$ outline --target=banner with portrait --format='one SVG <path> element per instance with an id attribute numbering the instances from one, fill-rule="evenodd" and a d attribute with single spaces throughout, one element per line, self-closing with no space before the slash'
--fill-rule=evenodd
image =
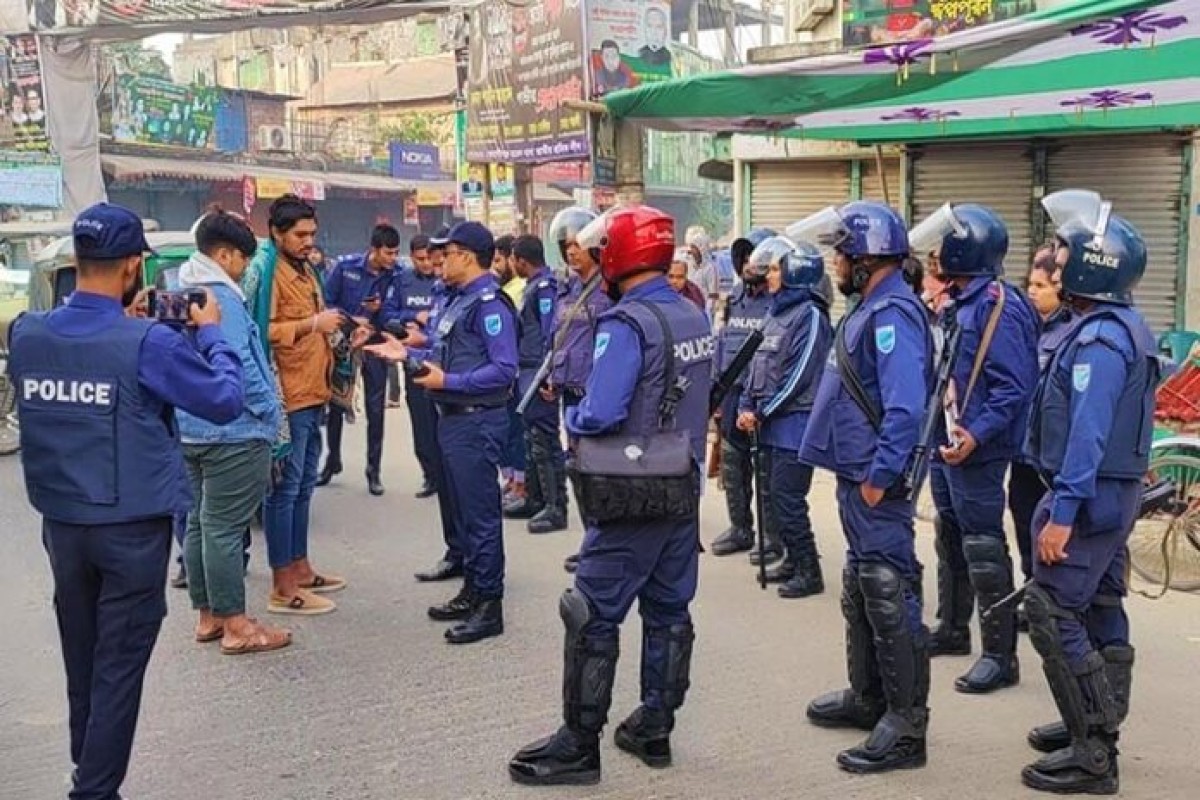
<path id="1" fill-rule="evenodd" d="M 115 141 L 122 142 L 183 147 L 199 149 L 211 149 L 214 144 L 215 111 L 220 99 L 221 90 L 211 87 L 181 85 L 162 79 L 125 74 L 116 80 L 112 119 L 112 133 Z"/>
<path id="2" fill-rule="evenodd" d="M 903 4 L 887 0 L 845 0 L 843 8 L 843 39 L 846 46 L 878 45 L 940 37 L 963 29 L 1008 19 L 1038 10 L 1036 0 L 913 0 Z"/>
<path id="3" fill-rule="evenodd" d="M 592 96 L 597 97 L 612 91 L 630 88 L 650 82 L 670 79 L 673 75 L 672 56 L 669 47 L 671 40 L 671 3 L 667 0 L 586 0 L 587 14 L 587 32 Z"/>
<path id="4" fill-rule="evenodd" d="M 50 149 L 46 131 L 45 100 L 37 37 L 31 34 L 0 37 L 0 151 L 47 153 Z"/>

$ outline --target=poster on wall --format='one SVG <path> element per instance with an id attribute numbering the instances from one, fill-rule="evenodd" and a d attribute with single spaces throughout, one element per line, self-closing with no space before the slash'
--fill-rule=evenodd
<path id="1" fill-rule="evenodd" d="M 50 148 L 46 132 L 45 102 L 37 38 L 31 34 L 0 37 L 0 150 L 39 153 L 48 153 Z"/>
<path id="2" fill-rule="evenodd" d="M 843 38 L 846 46 L 879 45 L 943 36 L 963 29 L 1008 19 L 1038 10 L 1036 0 L 845 0 L 843 7 Z"/>
<path id="3" fill-rule="evenodd" d="M 0 154 L 0 198 L 5 205 L 54 209 L 61 208 L 63 203 L 63 170 L 58 157 L 44 154 L 7 152 Z"/>
<path id="4" fill-rule="evenodd" d="M 567 107 L 563 102 L 584 98 L 582 0 L 555 0 L 523 6 L 510 5 L 502 0 L 491 0 L 477 7 L 471 21 L 467 145 L 468 159 L 474 162 L 507 162 L 534 163 L 585 158 L 589 152 L 584 113 Z"/>
<path id="5" fill-rule="evenodd" d="M 491 196 L 500 199 L 512 199 L 515 194 L 515 187 L 513 177 L 513 170 L 510 164 L 493 164 L 489 166 L 489 179 Z"/>
<path id="6" fill-rule="evenodd" d="M 671 40 L 671 5 L 669 0 L 587 0 L 587 32 L 592 95 L 598 97 L 612 91 L 631 88 L 649 82 L 669 79 L 673 76 L 671 51 L 667 48 Z"/>
<path id="7" fill-rule="evenodd" d="M 144 144 L 176 146 L 208 150 L 214 143 L 215 113 L 221 91 L 212 87 L 185 86 L 161 79 L 132 75 L 118 77 L 115 93 L 112 118 L 112 129 L 114 141 Z"/>

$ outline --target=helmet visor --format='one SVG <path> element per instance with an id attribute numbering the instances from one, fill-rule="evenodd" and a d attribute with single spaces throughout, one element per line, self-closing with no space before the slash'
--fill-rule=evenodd
<path id="1" fill-rule="evenodd" d="M 848 232 L 837 208 L 830 206 L 788 226 L 785 232 L 788 238 L 796 242 L 807 242 L 825 248 L 835 248 L 844 241 Z"/>
<path id="2" fill-rule="evenodd" d="M 743 270 L 744 277 L 757 278 L 765 277 L 770 267 L 780 262 L 795 250 L 795 245 L 787 238 L 776 236 L 767 239 L 757 246 L 751 254 Z"/>
<path id="3" fill-rule="evenodd" d="M 956 216 L 951 203 L 947 203 L 909 231 L 909 239 L 911 251 L 922 256 L 929 253 L 940 251 L 943 240 L 948 236 L 964 237 L 967 233 L 967 229 Z"/>
<path id="4" fill-rule="evenodd" d="M 582 228 L 575 237 L 576 244 L 585 250 L 602 249 L 607 245 L 607 234 L 609 218 L 609 213 L 605 212 Z"/>
<path id="5" fill-rule="evenodd" d="M 1046 195 L 1041 202 L 1056 228 L 1062 228 L 1066 226 L 1079 226 L 1101 239 L 1106 233 L 1113 204 L 1104 200 L 1098 193 L 1088 190 L 1073 189 L 1060 191 Z"/>

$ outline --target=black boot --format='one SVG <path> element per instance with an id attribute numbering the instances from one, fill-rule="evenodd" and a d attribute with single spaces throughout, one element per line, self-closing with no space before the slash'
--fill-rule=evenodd
<path id="1" fill-rule="evenodd" d="M 455 621 L 467 619 L 476 605 L 474 596 L 468 581 L 464 583 L 457 595 L 442 605 L 430 607 L 426 612 L 431 619 L 438 621 Z"/>
<path id="2" fill-rule="evenodd" d="M 788 556 L 790 555 L 785 553 L 783 559 L 766 569 L 766 582 L 771 583 L 780 584 L 785 583 L 793 578 L 796 573 L 796 567 L 794 562 Z M 752 563 L 757 567 L 758 561 L 753 557 L 757 555 L 757 549 L 751 553 Z"/>
<path id="3" fill-rule="evenodd" d="M 794 599 L 803 598 L 822 593 L 825 589 L 815 542 L 810 534 L 807 539 L 793 538 L 788 545 L 789 561 L 793 558 L 792 553 L 795 551 L 793 575 L 776 591 L 781 598 Z"/>
<path id="4" fill-rule="evenodd" d="M 1100 655 L 1104 658 L 1107 676 L 1116 701 L 1118 723 L 1123 723 L 1128 713 L 1132 681 L 1132 673 L 1135 651 L 1133 647 L 1113 645 L 1103 649 Z M 1058 721 L 1033 728 L 1026 739 L 1033 749 L 1046 753 L 1051 753 L 1069 746 L 1071 742 L 1070 733 L 1063 722 Z"/>
<path id="5" fill-rule="evenodd" d="M 938 557 L 937 580 L 938 604 L 936 616 L 938 621 L 932 631 L 928 649 L 930 657 L 970 655 L 971 651 L 970 621 L 974 605 L 974 596 L 968 572 L 961 572 L 953 569 L 949 553 L 949 548 L 959 546 L 957 542 L 950 542 L 940 519 L 935 519 L 935 549 Z"/>
<path id="6" fill-rule="evenodd" d="M 926 732 L 928 717 L 929 658 L 923 642 L 916 639 L 911 631 L 906 603 L 906 580 L 890 566 L 882 563 L 868 563 L 859 568 L 859 578 L 867 616 L 874 635 L 874 642 L 887 710 L 863 743 L 837 754 L 837 762 L 842 769 L 855 773 L 874 773 L 922 767 L 926 762 Z"/>
<path id="7" fill-rule="evenodd" d="M 586 785 L 598 783 L 601 776 L 599 737 L 607 720 L 619 651 L 619 639 L 590 636 L 583 631 L 591 618 L 590 603 L 571 588 L 560 599 L 560 614 L 566 626 L 563 681 L 564 725 L 555 733 L 519 750 L 509 763 L 510 777 L 516 782 L 529 785 Z"/>
<path id="8" fill-rule="evenodd" d="M 317 479 L 316 486 L 320 487 L 328 485 L 332 481 L 333 477 L 341 473 L 343 469 L 340 462 L 332 461 L 327 460 Z"/>
<path id="9" fill-rule="evenodd" d="M 754 532 L 749 529 L 731 526 L 711 542 L 710 551 L 714 556 L 724 556 L 749 550 L 754 546 Z"/>
<path id="10" fill-rule="evenodd" d="M 875 654 L 873 635 L 866 615 L 865 602 L 856 571 L 847 565 L 842 571 L 843 583 L 841 605 L 846 627 L 846 659 L 850 688 L 827 693 L 813 700 L 807 708 L 807 718 L 815 725 L 831 728 L 853 728 L 871 731 L 883 715 L 885 708 L 882 685 Z"/>
<path id="11" fill-rule="evenodd" d="M 530 450 L 535 459 L 534 463 L 538 476 L 538 482 L 545 507 L 529 521 L 527 527 L 530 534 L 542 534 L 567 529 L 567 479 L 561 444 L 557 437 L 546 431 L 531 431 L 530 437 L 531 445 Z"/>
<path id="12" fill-rule="evenodd" d="M 1115 794 L 1119 788 L 1116 743 L 1119 729 L 1121 709 L 1108 677 L 1109 664 L 1099 652 L 1091 651 L 1074 667 L 1069 663 L 1062 644 L 1057 620 L 1066 613 L 1043 588 L 1034 583 L 1027 592 L 1025 605 L 1030 624 L 1030 640 L 1043 660 L 1043 670 L 1070 740 L 1069 746 L 1046 756 L 1022 770 L 1022 782 L 1033 789 L 1060 794 Z M 1132 649 L 1121 648 L 1125 653 L 1113 653 L 1132 665 Z"/>
<path id="13" fill-rule="evenodd" d="M 477 598 L 470 614 L 464 621 L 445 632 L 445 638 L 451 644 L 468 644 L 501 635 L 504 631 L 503 616 L 503 601 L 500 597 Z"/>
<path id="14" fill-rule="evenodd" d="M 985 620 L 980 613 L 980 624 L 983 653 L 969 671 L 955 681 L 955 689 L 962 693 L 981 694 L 1016 685 L 1019 681 L 1019 665 L 1016 653 L 1017 640 L 1016 619 L 1013 609 L 1008 607 L 989 615 Z M 1013 591 L 1013 569 L 1005 541 L 991 537 L 971 536 L 964 538 L 964 550 L 969 566 L 970 578 L 976 594 L 981 612 L 991 607 Z"/>
<path id="15" fill-rule="evenodd" d="M 670 766 L 672 758 L 669 738 L 675 724 L 675 713 L 683 704 L 690 682 L 690 666 L 695 636 L 692 624 L 681 624 L 663 628 L 645 628 L 643 632 L 641 682 L 643 704 L 618 726 L 614 736 L 615 743 L 620 749 L 637 757 L 650 767 L 659 768 Z"/>
<path id="16" fill-rule="evenodd" d="M 366 473 L 366 477 L 368 484 L 369 493 L 373 496 L 381 496 L 385 493 L 385 489 L 380 480 L 379 471 L 376 469 L 368 469 Z"/>

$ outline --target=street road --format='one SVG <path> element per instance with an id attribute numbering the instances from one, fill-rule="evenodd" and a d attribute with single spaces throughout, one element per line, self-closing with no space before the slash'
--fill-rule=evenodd
<path id="1" fill-rule="evenodd" d="M 347 431 L 347 470 L 316 497 L 311 551 L 317 566 L 345 576 L 350 583 L 333 615 L 292 621 L 296 644 L 279 653 L 233 658 L 190 640 L 194 620 L 184 592 L 170 590 L 171 608 L 149 674 L 126 800 L 459 800 L 467 798 L 812 798 L 933 800 L 1035 798 L 1019 784 L 1019 771 L 1034 755 L 1023 742 L 1027 728 L 1054 716 L 1038 660 L 1026 640 L 1021 643 L 1023 679 L 1019 687 L 986 698 L 958 695 L 951 683 L 971 662 L 961 657 L 934 661 L 928 768 L 879 777 L 852 777 L 837 770 L 833 755 L 860 735 L 816 729 L 804 721 L 804 706 L 813 695 L 844 684 L 842 627 L 837 594 L 842 555 L 832 483 L 826 475 L 815 481 L 812 497 L 828 591 L 818 598 L 788 602 L 758 588 L 745 557 L 702 557 L 700 592 L 694 609 L 698 634 L 690 694 L 674 737 L 675 767 L 655 772 L 604 742 L 604 781 L 596 787 L 538 790 L 510 784 L 504 764 L 515 749 L 559 725 L 562 636 L 556 601 L 569 579 L 559 566 L 579 540 L 579 530 L 533 537 L 518 523 L 507 523 L 508 584 L 505 636 L 471 647 L 449 647 L 424 609 L 457 591 L 457 585 L 417 585 L 411 575 L 439 555 L 436 500 L 417 500 L 406 413 L 389 410 L 383 498 L 370 498 L 362 474 L 362 424 Z M 69 770 L 64 682 L 52 611 L 49 571 L 40 543 L 39 524 L 25 502 L 18 460 L 0 458 L 0 633 L 0 799 L 47 800 L 65 797 Z M 1200 597 L 1173 594 L 1158 602 L 1135 597 L 1129 603 L 1138 658 L 1131 718 L 1122 737 L 1122 796 L 1131 800 L 1182 800 L 1200 795 Z M 641 627 L 635 612 L 626 628 L 609 731 L 636 705 Z M 268 582 L 264 543 L 257 533 L 248 585 L 251 613 L 265 616 Z M 704 504 L 703 537 L 708 543 L 725 525 L 722 498 L 711 482 Z M 919 527 L 928 598 L 934 598 L 932 530 Z"/>

